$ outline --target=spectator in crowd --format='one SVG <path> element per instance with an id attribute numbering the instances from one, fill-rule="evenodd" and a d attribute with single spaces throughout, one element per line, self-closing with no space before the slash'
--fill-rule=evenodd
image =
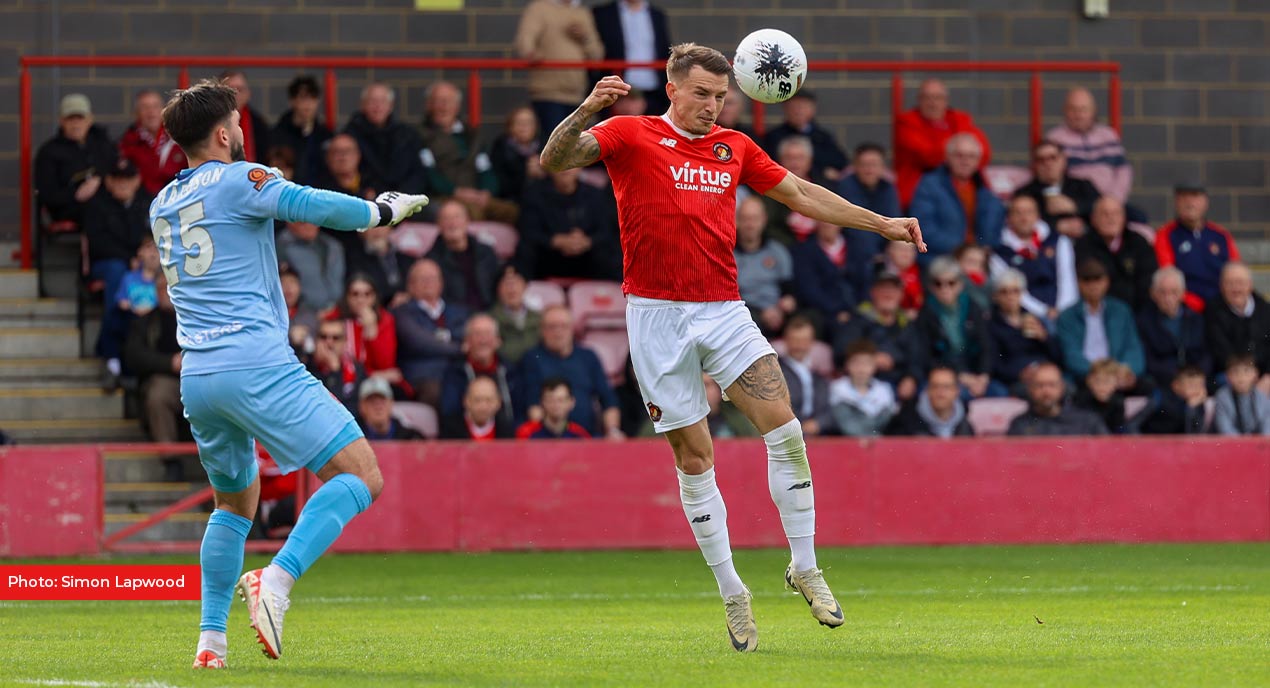
<path id="1" fill-rule="evenodd" d="M 632 88 L 627 94 L 619 99 L 610 106 L 607 111 L 610 117 L 621 116 L 639 116 L 650 114 L 645 92 L 638 89 Z"/>
<path id="2" fill-rule="evenodd" d="M 381 305 L 372 280 L 364 274 L 356 273 L 349 278 L 342 298 L 325 319 L 342 322 L 346 327 L 345 354 L 363 366 L 367 375 L 381 378 L 394 385 L 401 385 L 403 377 L 397 365 L 397 353 L 396 324 L 393 315 Z"/>
<path id="3" fill-rule="evenodd" d="M 409 299 L 391 310 L 397 324 L 398 363 L 404 378 L 415 391 L 418 400 L 437 407 L 441 394 L 441 382 L 444 371 L 451 361 L 461 354 L 460 344 L 470 312 L 462 304 L 450 303 L 443 300 L 444 284 L 440 268 L 434 261 L 424 258 L 416 262 L 410 270 L 407 280 L 407 291 Z"/>
<path id="4" fill-rule="evenodd" d="M 1032 180 L 1015 192 L 1028 195 L 1035 200 L 1042 219 L 1058 233 L 1075 240 L 1084 235 L 1095 203 L 1100 197 L 1098 190 L 1087 180 L 1070 176 L 1067 171 L 1067 160 L 1062 148 L 1051 141 L 1043 140 L 1032 148 Z"/>
<path id="5" fill-rule="evenodd" d="M 574 169 L 550 173 L 547 180 L 531 184 L 526 194 L 519 221 L 520 239 L 517 248 L 516 262 L 520 271 L 530 279 L 542 279 L 557 277 L 618 281 L 621 277 L 621 253 L 613 203 L 603 190 L 579 183 L 579 171 Z"/>
<path id="6" fill-rule="evenodd" d="M 745 113 L 752 103 L 740 90 L 734 82 L 730 82 L 727 96 L 716 120 L 718 126 L 734 130 L 742 133 L 761 145 L 762 143 L 751 128 L 742 121 Z M 742 186 L 738 191 L 738 200 L 740 197 L 740 191 L 746 189 Z"/>
<path id="7" fill-rule="evenodd" d="M 404 425 L 392 415 L 394 401 L 391 388 L 387 381 L 380 377 L 370 377 L 362 381 L 358 389 L 358 403 L 356 419 L 366 439 L 370 441 L 394 441 L 423 440 L 423 436 L 414 429 Z"/>
<path id="8" fill-rule="evenodd" d="M 1143 415 L 1139 430 L 1144 434 L 1209 434 L 1213 432 L 1213 424 L 1208 412 L 1208 399 L 1206 373 L 1193 365 L 1185 365 L 1178 369 L 1167 388 L 1162 385 L 1157 397 Z"/>
<path id="9" fill-rule="evenodd" d="M 947 163 L 923 175 L 912 196 L 910 213 L 919 220 L 929 251 L 918 258 L 925 263 L 938 256 L 950 254 L 961 243 L 976 243 L 993 248 L 999 243 L 1005 212 L 1001 203 L 984 181 L 978 169 L 983 155 L 980 142 L 974 135 L 964 133 L 954 135 L 947 139 Z"/>
<path id="10" fill-rule="evenodd" d="M 1011 420 L 1006 435 L 1011 436 L 1068 436 L 1105 435 L 1109 432 L 1100 417 L 1090 411 L 1064 405 L 1065 387 L 1062 373 L 1058 366 L 1050 363 L 1041 363 L 1036 366 L 1026 383 L 1029 406 L 1027 411 Z"/>
<path id="11" fill-rule="evenodd" d="M 514 368 L 519 365 L 525 353 L 536 345 L 541 335 L 541 316 L 538 311 L 528 308 L 525 302 L 526 281 L 523 276 L 512 267 L 508 266 L 503 269 L 497 285 L 497 300 L 490 310 L 490 314 L 498 324 L 502 344 L 498 352 L 501 359 L 509 366 Z"/>
<path id="12" fill-rule="evenodd" d="M 436 213 L 440 236 L 427 255 L 440 266 L 446 286 L 443 296 L 448 302 L 463 304 L 472 312 L 486 310 L 494 301 L 496 284 L 499 274 L 500 263 L 492 248 L 472 238 L 469 233 L 469 218 L 467 206 L 455 198 L 442 202 Z"/>
<path id="13" fill-rule="evenodd" d="M 489 156 L 493 172 L 497 179 L 498 197 L 518 204 L 530 180 L 543 179 L 546 175 L 538 159 L 542 148 L 542 141 L 537 120 L 532 108 L 525 106 L 515 107 L 508 115 L 504 132 L 493 141 Z"/>
<path id="14" fill-rule="evenodd" d="M 1223 268 L 1220 277 L 1218 296 L 1211 301 L 1204 314 L 1207 343 L 1212 356 L 1213 371 L 1229 368 L 1231 357 L 1238 354 L 1251 354 L 1258 370 L 1270 370 L 1270 305 L 1254 291 L 1251 271 L 1244 264 L 1231 262 Z M 1260 383 L 1264 392 L 1270 379 L 1267 375 Z"/>
<path id="15" fill-rule="evenodd" d="M 903 288 L 901 280 L 895 273 L 881 267 L 875 272 L 869 292 L 869 300 L 858 305 L 855 317 L 851 318 L 834 339 L 834 351 L 837 359 L 844 360 L 846 351 L 852 343 L 860 339 L 867 339 L 875 345 L 875 376 L 892 386 L 900 400 L 912 400 L 917 388 L 918 370 L 918 343 L 912 317 L 902 308 Z"/>
<path id="16" fill-rule="evenodd" d="M 522 402 L 524 411 L 518 415 L 533 421 L 542 420 L 544 409 L 532 397 L 533 391 L 543 389 L 545 381 L 557 377 L 568 381 L 570 390 L 581 400 L 568 414 L 569 419 L 579 425 L 592 435 L 602 435 L 612 439 L 621 439 L 623 435 L 620 426 L 620 410 L 613 390 L 596 354 L 588 348 L 575 345 L 573 316 L 566 306 L 551 306 L 542 313 L 542 342 L 527 352 L 521 364 L 521 387 L 525 397 Z M 596 417 L 596 406 L 601 410 L 601 419 Z"/>
<path id="17" fill-rule="evenodd" d="M 40 204 L 52 222 L 69 221 L 82 225 L 84 205 L 100 190 L 103 175 L 114 169 L 118 152 L 104 127 L 94 123 L 90 100 L 84 94 L 73 93 L 62 97 L 59 109 L 59 129 L 57 134 L 40 146 L 35 159 L 35 185 Z"/>
<path id="18" fill-rule="evenodd" d="M 264 154 L 271 147 L 270 127 L 263 115 L 250 106 L 252 92 L 244 73 L 240 70 L 232 69 L 221 73 L 219 80 L 236 91 L 237 105 L 240 116 L 240 126 L 243 136 L 242 141 L 245 160 L 252 162 L 261 162 L 264 158 Z"/>
<path id="19" fill-rule="evenodd" d="M 1159 389 L 1164 389 L 1174 380 L 1181 367 L 1196 367 L 1205 377 L 1212 370 L 1212 357 L 1205 339 L 1204 318 L 1184 304 L 1185 278 L 1177 267 L 1169 266 L 1156 271 L 1151 279 L 1150 298 L 1136 316 L 1137 328 L 1143 345 L 1146 373 Z"/>
<path id="20" fill-rule="evenodd" d="M 516 52 L 521 58 L 533 61 L 552 61 L 577 62 L 601 59 L 604 51 L 591 11 L 580 3 L 557 0 L 532 0 L 521 15 L 514 41 Z M 530 69 L 528 76 L 528 88 L 532 105 L 544 132 L 550 132 L 577 107 L 590 89 L 586 71 L 582 69 Z"/>
<path id="21" fill-rule="evenodd" d="M 922 83 L 919 89 L 917 106 L 911 110 L 900 114 L 895 125 L 897 138 L 894 162 L 900 201 L 903 207 L 908 208 L 913 201 L 915 192 L 921 178 L 945 164 L 948 153 L 952 150 L 948 145 L 951 138 L 959 134 L 966 134 L 976 141 L 978 153 L 972 169 L 978 171 L 990 161 L 990 145 L 986 137 L 974 123 L 969 114 L 949 107 L 949 97 L 947 87 L 939 79 L 928 79 Z"/>
<path id="22" fill-rule="evenodd" d="M 1051 129 L 1044 138 L 1061 146 L 1068 161 L 1069 174 L 1092 182 L 1101 195 L 1110 196 L 1123 204 L 1127 203 L 1132 184 L 1133 173 L 1119 135 L 1114 129 L 1096 121 L 1096 104 L 1088 89 L 1077 87 L 1069 91 L 1063 108 L 1064 123 Z"/>
<path id="23" fill-rule="evenodd" d="M 180 390 L 180 374 L 183 354 L 177 340 L 177 323 L 175 311 L 168 295 L 166 279 L 160 273 L 156 284 L 157 306 L 133 322 L 129 329 L 124 354 L 129 370 L 139 377 L 144 429 L 152 442 L 171 443 L 182 441 L 185 426 Z M 176 482 L 183 478 L 182 464 L 178 459 L 168 458 L 164 461 L 165 481 Z"/>
<path id="24" fill-rule="evenodd" d="M 512 392 L 513 374 L 497 354 L 501 343 L 497 322 L 488 314 L 476 313 L 467 321 L 461 350 L 463 358 L 454 360 L 446 368 L 442 384 L 442 394 L 439 412 L 441 416 L 460 416 L 463 411 L 463 405 L 467 387 L 477 378 L 487 378 L 495 383 L 500 401 L 500 414 L 504 423 L 510 426 L 513 421 L 513 399 Z"/>
<path id="25" fill-rule="evenodd" d="M 382 184 L 384 189 L 392 189 L 404 193 L 416 194 L 428 192 L 426 174 L 418 153 L 421 147 L 419 136 L 413 128 L 394 117 L 396 91 L 380 81 L 366 85 L 361 94 L 359 111 L 353 114 L 343 131 L 355 139 L 359 145 L 362 170 L 375 183 Z"/>
<path id="26" fill-rule="evenodd" d="M 857 146 L 853 153 L 850 174 L 844 175 L 837 187 L 839 195 L 856 205 L 867 208 L 887 217 L 896 217 L 901 215 L 897 188 L 886 177 L 885 149 L 877 143 L 867 142 Z M 849 260 L 854 274 L 869 275 L 868 263 L 885 249 L 886 239 L 874 232 L 854 231 L 847 234 Z M 856 284 L 861 291 L 868 284 Z"/>
<path id="27" fill-rule="evenodd" d="M 1076 394 L 1073 402 L 1075 406 L 1097 415 L 1111 434 L 1125 434 L 1130 431 L 1126 421 L 1125 398 L 1118 388 L 1120 381 L 1124 376 L 1124 365 L 1111 359 L 1100 359 L 1092 363 L 1085 377 L 1085 384 Z"/>
<path id="28" fill-rule="evenodd" d="M 918 263 L 916 247 L 908 242 L 894 241 L 886 244 L 880 262 L 876 267 L 882 270 L 893 273 L 900 279 L 902 286 L 902 297 L 901 306 L 911 317 L 916 317 L 925 301 L 925 291 L 921 267 Z"/>
<path id="29" fill-rule="evenodd" d="M 1141 234 L 1127 229 L 1124 206 L 1112 197 L 1104 196 L 1095 203 L 1091 219 L 1092 230 L 1075 242 L 1075 254 L 1078 261 L 1091 257 L 1100 260 L 1110 275 L 1110 295 L 1127 303 L 1136 313 L 1149 301 L 1152 276 L 1156 271 L 1157 259 L 1153 247 Z"/>
<path id="30" fill-rule="evenodd" d="M 281 116 L 271 132 L 270 139 L 273 145 L 289 147 L 295 154 L 294 179 L 298 184 L 313 185 L 324 173 L 323 145 L 332 138 L 333 132 L 320 118 L 321 88 L 315 78 L 309 75 L 298 75 L 287 86 L 289 109 Z"/>
<path id="31" fill-rule="evenodd" d="M 266 152 L 264 160 L 265 165 L 276 169 L 282 173 L 282 177 L 290 181 L 295 181 L 295 167 L 296 161 L 294 151 L 290 146 L 284 146 L 274 145 Z"/>
<path id="32" fill-rule="evenodd" d="M 926 366 L 945 365 L 958 371 L 958 381 L 962 388 L 963 398 L 969 399 L 990 396 L 1004 396 L 1007 392 L 1000 383 L 991 380 L 990 375 L 995 359 L 989 328 L 989 315 L 974 304 L 964 290 L 964 277 L 957 262 L 950 256 L 942 256 L 931 263 L 929 274 L 932 298 L 926 301 L 916 323 L 918 343 L 923 348 L 920 358 Z"/>
<path id="33" fill-rule="evenodd" d="M 1094 361 L 1106 358 L 1125 364 L 1117 389 L 1126 390 L 1150 391 L 1150 382 L 1142 378 L 1145 368 L 1145 359 L 1141 343 L 1136 329 L 1132 312 L 1124 302 L 1108 296 L 1109 280 L 1105 267 L 1097 259 L 1087 259 L 1078 265 L 1077 272 L 1080 301 L 1061 312 L 1057 322 L 1057 330 L 1064 370 L 1075 379 L 1084 379 Z"/>
<path id="34" fill-rule="evenodd" d="M 504 413 L 506 405 L 500 396 L 498 385 L 493 379 L 485 376 L 476 376 L 467 385 L 462 397 L 462 409 L 458 414 L 441 415 L 440 426 L 440 439 L 459 439 L 473 441 L 485 441 L 497 439 L 509 439 L 514 437 L 514 428 L 508 421 L 508 414 Z"/>
<path id="35" fill-rule="evenodd" d="M 343 293 L 346 265 L 344 249 L 337 240 L 320 232 L 318 226 L 307 222 L 295 221 L 287 223 L 285 229 L 277 238 L 277 249 L 279 261 L 289 266 L 299 274 L 302 285 L 302 302 L 316 311 L 321 312 L 333 306 Z"/>
<path id="36" fill-rule="evenodd" d="M 991 376 L 1014 393 L 1020 393 L 1025 371 L 1040 362 L 1058 362 L 1061 358 L 1057 338 L 1052 336 L 1042 320 L 1022 307 L 1022 297 L 1027 291 L 1027 277 L 1017 269 L 1008 268 L 995 275 L 991 283 L 994 306 L 989 328 L 996 356 Z"/>
<path id="37" fill-rule="evenodd" d="M 848 163 L 845 153 L 830 131 L 816 123 L 816 98 L 812 91 L 803 88 L 783 103 L 784 121 L 766 134 L 764 148 L 774 155 L 783 140 L 791 136 L 807 137 L 813 151 L 811 173 L 814 178 L 825 180 L 837 180 Z"/>
<path id="38" fill-rule="evenodd" d="M 346 253 L 346 259 L 349 273 L 360 273 L 369 279 L 380 299 L 380 303 L 391 308 L 409 299 L 405 292 L 406 279 L 415 258 L 398 251 L 390 238 L 392 227 L 378 226 L 356 234 L 360 243 L 355 249 Z"/>
<path id="39" fill-rule="evenodd" d="M 1019 270 L 1026 277 L 1028 291 L 1024 294 L 1022 304 L 1027 311 L 1049 323 L 1053 322 L 1062 310 L 1074 304 L 1078 298 L 1073 244 L 1070 238 L 1053 231 L 1050 226 L 1040 219 L 1037 204 L 1030 195 L 1017 194 L 1009 201 L 1006 228 L 990 262 L 994 274 L 1009 268 Z"/>
<path id="40" fill-rule="evenodd" d="M 1176 265 L 1185 275 L 1188 289 L 1186 304 L 1198 312 L 1203 312 L 1206 302 L 1217 296 L 1220 272 L 1227 263 L 1240 261 L 1240 255 L 1232 235 L 1227 229 L 1207 219 L 1209 203 L 1206 189 L 1196 184 L 1183 184 L 1175 187 L 1175 201 L 1176 219 L 1160 227 L 1155 237 L 1155 249 L 1160 266 Z"/>
<path id="41" fill-rule="evenodd" d="M 593 7 L 592 11 L 595 25 L 604 49 L 603 60 L 625 60 L 635 62 L 660 62 L 669 54 L 671 42 L 666 13 L 647 0 L 616 0 Z M 669 101 L 664 93 L 667 81 L 665 69 L 633 68 L 625 70 L 622 76 L 625 82 L 645 93 L 648 101 L 648 111 L 652 114 L 661 114 L 669 107 Z M 592 71 L 589 76 L 590 82 L 596 82 L 608 73 Z"/>
<path id="42" fill-rule="evenodd" d="M 162 124 L 163 98 L 157 90 L 146 89 L 137 93 L 134 103 L 135 122 L 124 132 L 119 144 L 120 156 L 131 161 L 140 174 L 143 188 L 149 196 L 155 195 L 183 169 L 188 165 L 185 155 L 167 133 Z"/>
<path id="43" fill-rule="evenodd" d="M 790 253 L 783 245 L 764 236 L 766 213 L 764 203 L 757 197 L 750 196 L 737 204 L 737 245 L 734 251 L 740 295 L 765 336 L 773 337 L 783 329 L 787 316 L 797 308 L 797 302 L 792 294 L 793 265 Z"/>
<path id="44" fill-rule="evenodd" d="M 879 436 L 898 411 L 895 395 L 891 386 L 875 377 L 877 371 L 876 358 L 877 350 L 873 343 L 866 339 L 860 339 L 847 348 L 844 368 L 846 375 L 835 380 L 830 386 L 829 401 L 834 423 L 841 434 L 854 437 Z"/>
<path id="45" fill-rule="evenodd" d="M 569 380 L 562 377 L 550 377 L 542 383 L 537 408 L 541 409 L 540 417 L 536 420 L 528 420 L 516 430 L 516 439 L 586 439 L 593 436 L 583 426 L 570 418 L 577 405 Z"/>
<path id="46" fill-rule="evenodd" d="M 306 358 L 314 352 L 318 320 L 316 312 L 301 302 L 302 284 L 298 273 L 286 265 L 281 265 L 279 273 L 280 283 L 289 319 L 289 340 L 297 356 L 302 359 Z"/>
<path id="47" fill-rule="evenodd" d="M 793 246 L 805 240 L 815 232 L 815 221 L 766 196 L 760 196 L 764 202 L 768 218 L 767 235 L 789 247 Z M 778 163 L 799 178 L 821 184 L 823 179 L 813 172 L 813 147 L 810 139 L 801 135 L 792 135 L 784 137 L 776 148 L 775 156 Z"/>
<path id="48" fill-rule="evenodd" d="M 158 300 L 156 283 L 161 271 L 159 252 L 151 238 L 147 237 L 142 240 L 132 264 L 136 266 L 124 275 L 114 296 L 114 307 L 124 315 L 124 324 L 131 323 L 135 318 L 145 316 L 156 307 Z M 118 334 L 121 341 L 128 335 L 125 326 Z"/>
<path id="49" fill-rule="evenodd" d="M 319 172 L 315 185 L 319 188 L 340 192 L 373 201 L 378 193 L 378 187 L 382 185 L 363 170 L 361 152 L 358 141 L 351 134 L 341 133 L 333 136 L 322 145 L 322 158 L 325 164 Z"/>
<path id="50" fill-rule="evenodd" d="M 327 390 L 351 412 L 356 414 L 358 399 L 358 388 L 367 377 L 364 368 L 347 353 L 347 335 L 344 322 L 336 320 L 319 321 L 314 351 L 306 364 L 311 374 L 319 380 Z"/>
<path id="51" fill-rule="evenodd" d="M 786 380 L 793 411 L 802 425 L 804 433 L 810 436 L 820 435 L 830 431 L 833 426 L 829 405 L 829 381 L 822 375 L 812 370 L 811 354 L 815 340 L 815 325 L 805 317 L 796 315 L 790 318 L 785 327 L 783 338 L 785 353 L 778 358 L 779 365 Z"/>
<path id="52" fill-rule="evenodd" d="M 121 158 L 105 176 L 104 191 L 96 194 L 85 206 L 83 227 L 89 250 L 90 277 L 103 280 L 103 320 L 96 347 L 97 356 L 104 358 L 103 389 L 114 390 L 122 369 L 119 350 L 127 330 L 127 321 L 116 305 L 116 297 L 144 239 L 150 236 L 148 213 L 151 198 L 141 190 L 141 179 L 132 163 Z"/>
<path id="53" fill-rule="evenodd" d="M 751 438 L 760 436 L 754 425 L 731 402 L 724 403 L 721 387 L 708 375 L 704 373 L 702 377 L 705 388 L 709 413 L 706 419 L 713 438 Z M 653 432 L 653 425 L 644 416 L 649 432 Z"/>
<path id="54" fill-rule="evenodd" d="M 484 220 L 514 222 L 518 211 L 514 203 L 499 198 L 497 179 L 488 154 L 480 148 L 476 130 L 469 129 L 461 117 L 462 93 L 454 83 L 439 81 L 428 87 L 425 98 L 425 113 L 421 130 L 422 149 L 418 152 L 428 174 L 428 188 L 435 197 L 452 197 L 463 203 L 471 216 Z"/>
<path id="55" fill-rule="evenodd" d="M 1223 435 L 1270 435 L 1270 397 L 1257 388 L 1259 374 L 1255 360 L 1250 354 L 1242 353 L 1230 356 L 1227 361 L 1226 376 L 1227 384 L 1216 392 L 1214 424 L 1217 433 Z"/>
<path id="56" fill-rule="evenodd" d="M 955 249 L 952 255 L 962 269 L 965 280 L 965 290 L 975 304 L 981 308 L 988 309 L 991 305 L 991 296 L 988 286 L 988 277 L 989 255 L 987 248 L 976 244 L 963 244 Z"/>
<path id="57" fill-rule="evenodd" d="M 895 436 L 909 436 L 950 438 L 955 437 L 970 437 L 975 434 L 967 418 L 966 407 L 960 399 L 957 372 L 952 368 L 936 365 L 929 371 L 924 389 L 918 396 L 901 406 L 899 412 L 885 430 L 885 434 Z"/>
<path id="58" fill-rule="evenodd" d="M 850 319 L 857 300 L 851 284 L 848 269 L 846 241 L 841 228 L 828 222 L 816 222 L 816 233 L 803 242 L 794 246 L 791 252 L 794 269 L 793 291 L 798 303 L 812 315 L 825 339 L 832 340 L 834 333 Z"/>

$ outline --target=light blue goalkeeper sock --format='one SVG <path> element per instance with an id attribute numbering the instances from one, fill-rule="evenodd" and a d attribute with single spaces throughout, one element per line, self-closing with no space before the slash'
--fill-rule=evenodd
<path id="1" fill-rule="evenodd" d="M 244 545 L 253 523 L 245 517 L 218 509 L 212 512 L 202 541 L 200 553 L 202 600 L 201 631 L 226 631 L 229 611 L 235 585 L 242 571 L 244 556 Z"/>
<path id="2" fill-rule="evenodd" d="M 283 547 L 272 561 L 297 580 L 320 557 L 339 536 L 344 526 L 358 514 L 366 510 L 371 505 L 371 495 L 365 483 L 353 474 L 343 473 L 336 476 L 317 490 L 303 508 L 296 524 Z"/>

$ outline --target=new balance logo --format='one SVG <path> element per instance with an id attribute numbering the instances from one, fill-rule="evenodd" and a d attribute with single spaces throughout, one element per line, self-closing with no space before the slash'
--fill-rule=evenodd
<path id="1" fill-rule="evenodd" d="M 691 523 L 703 523 L 707 522 L 711 520 L 711 514 L 704 514 L 706 515 L 699 516 L 692 519 Z"/>
<path id="2" fill-rule="evenodd" d="M 677 139 L 670 138 L 666 138 L 662 138 L 659 143 L 661 145 L 673 148 L 677 145 Z"/>
<path id="3" fill-rule="evenodd" d="M 792 485 L 792 486 L 786 490 L 788 491 L 810 488 L 812 484 L 810 480 Z"/>

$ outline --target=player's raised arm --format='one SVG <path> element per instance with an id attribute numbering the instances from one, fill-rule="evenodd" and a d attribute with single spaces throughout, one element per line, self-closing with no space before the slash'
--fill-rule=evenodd
<path id="1" fill-rule="evenodd" d="M 597 83 L 592 92 L 577 109 L 557 126 L 546 143 L 540 156 L 541 165 L 547 170 L 554 172 L 590 165 L 600 158 L 600 147 L 594 136 L 583 132 L 592 116 L 615 103 L 618 98 L 629 93 L 631 87 L 618 76 L 606 76 Z"/>
<path id="2" fill-rule="evenodd" d="M 373 202 L 340 193 L 299 185 L 282 178 L 272 168 L 256 165 L 247 165 L 245 170 L 235 170 L 235 174 L 245 174 L 245 181 L 255 190 L 255 194 L 246 194 L 245 206 L 248 212 L 261 217 L 271 217 L 289 222 L 298 221 L 338 230 L 359 231 L 375 226 L 395 225 L 426 206 L 430 199 L 425 195 L 413 195 L 390 192 L 381 193 Z"/>
<path id="3" fill-rule="evenodd" d="M 927 251 L 917 219 L 909 217 L 899 218 L 889 218 L 853 204 L 825 188 L 802 179 L 792 173 L 787 173 L 783 180 L 763 194 L 805 216 L 844 227 L 850 227 L 875 232 L 890 240 L 914 243 L 920 252 Z"/>

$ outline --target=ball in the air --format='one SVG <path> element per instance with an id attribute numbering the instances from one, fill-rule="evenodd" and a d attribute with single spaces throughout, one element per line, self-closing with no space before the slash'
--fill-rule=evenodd
<path id="1" fill-rule="evenodd" d="M 733 63 L 733 72 L 739 88 L 750 98 L 765 103 L 777 103 L 787 100 L 801 88 L 806 77 L 807 59 L 801 44 L 788 33 L 774 29 L 760 29 L 746 36 L 738 45 Z"/>

